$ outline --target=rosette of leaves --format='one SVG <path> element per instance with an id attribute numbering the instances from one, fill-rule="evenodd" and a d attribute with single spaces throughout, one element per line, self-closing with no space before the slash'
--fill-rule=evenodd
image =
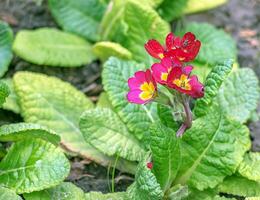
<path id="1" fill-rule="evenodd" d="M 256 109 L 259 98 L 259 88 L 257 78 L 251 69 L 237 69 L 232 71 L 232 61 L 229 60 L 214 66 L 205 81 L 205 96 L 195 102 L 194 114 L 195 119 L 191 128 L 187 130 L 182 138 L 176 138 L 176 122 L 168 116 L 164 109 L 157 109 L 157 104 L 153 103 L 143 106 L 128 103 L 125 97 L 128 91 L 127 81 L 137 69 L 145 69 L 144 65 L 131 61 L 125 61 L 115 58 L 110 58 L 104 65 L 102 77 L 106 95 L 103 94 L 98 108 L 87 110 L 81 117 L 80 127 L 86 141 L 90 143 L 104 153 L 131 160 L 134 156 L 139 163 L 135 176 L 135 182 L 129 188 L 126 194 L 129 199 L 207 199 L 226 199 L 220 193 L 232 194 L 247 197 L 259 197 L 258 173 L 257 168 L 259 160 L 259 154 L 251 155 L 246 153 L 250 148 L 251 144 L 249 136 L 249 129 L 243 124 L 250 119 L 250 114 Z M 235 188 L 235 180 L 241 180 L 242 190 Z M 147 168 L 146 163 L 152 160 L 153 164 L 152 170 Z M 251 80 L 245 83 L 244 79 Z M 136 147 L 140 148 L 138 153 Z M 168 118 L 169 123 L 165 123 Z M 237 114 L 238 109 L 241 113 Z M 163 115 L 159 112 L 166 113 Z"/>

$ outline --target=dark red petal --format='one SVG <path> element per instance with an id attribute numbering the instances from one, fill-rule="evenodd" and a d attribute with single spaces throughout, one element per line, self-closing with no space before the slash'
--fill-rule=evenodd
<path id="1" fill-rule="evenodd" d="M 185 34 L 182 39 L 181 42 L 183 48 L 187 48 L 193 44 L 196 38 L 194 34 L 190 32 L 189 32 L 185 33 Z"/>
<path id="2" fill-rule="evenodd" d="M 173 80 L 178 79 L 181 77 L 182 73 L 182 68 L 180 67 L 173 67 L 171 71 L 168 76 L 167 81 L 167 83 L 168 87 L 173 88 L 174 88 L 175 90 L 176 86 L 177 85 L 173 84 Z"/>
<path id="3" fill-rule="evenodd" d="M 164 53 L 164 49 L 163 47 L 158 41 L 154 40 L 149 40 L 144 46 L 147 52 L 153 57 L 159 59 L 161 59 L 160 54 L 163 54 Z"/>
<path id="4" fill-rule="evenodd" d="M 167 50 L 169 50 L 173 48 L 174 47 L 173 44 L 175 36 L 174 37 L 173 33 L 169 33 L 166 38 L 165 41 L 166 46 Z"/>

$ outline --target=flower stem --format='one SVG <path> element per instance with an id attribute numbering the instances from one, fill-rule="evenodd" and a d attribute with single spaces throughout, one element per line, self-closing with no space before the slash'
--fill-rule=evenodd
<path id="1" fill-rule="evenodd" d="M 192 124 L 192 115 L 189 104 L 189 99 L 183 96 L 182 97 L 182 102 L 184 109 L 186 117 L 185 120 L 179 129 L 176 134 L 177 134 L 177 138 L 178 137 L 182 136 L 187 129 L 191 128 Z"/>

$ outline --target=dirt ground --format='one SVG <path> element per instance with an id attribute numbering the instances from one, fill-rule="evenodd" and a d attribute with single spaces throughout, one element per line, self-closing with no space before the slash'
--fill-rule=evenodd
<path id="1" fill-rule="evenodd" d="M 260 0 L 229 0 L 229 3 L 216 9 L 209 11 L 185 17 L 185 20 L 189 21 L 208 22 L 220 28 L 223 28 L 232 35 L 237 42 L 238 50 L 238 60 L 241 67 L 251 67 L 257 74 L 260 78 Z M 102 90 L 101 79 L 100 80 L 101 67 L 99 62 L 95 62 L 89 65 L 78 68 L 60 68 L 36 66 L 28 63 L 16 57 L 15 57 L 6 76 L 11 77 L 16 71 L 27 70 L 37 72 L 41 72 L 49 75 L 53 75 L 71 83 L 95 101 Z M 38 0 L 0 0 L 0 19 L 8 22 L 16 33 L 19 29 L 35 29 L 41 27 L 57 27 L 49 11 L 45 2 L 41 5 L 34 3 Z M 108 169 L 99 166 L 88 161 L 81 160 L 78 158 L 71 158 L 72 170 L 68 179 L 76 184 L 87 192 L 93 190 L 108 192 L 111 190 L 111 181 L 107 174 Z M 256 122 L 251 122 L 249 125 L 252 134 L 253 146 L 253 151 L 260 151 L 260 121 Z M 115 184 L 116 191 L 120 191 L 125 190 L 127 186 L 131 183 L 133 177 L 117 172 Z M 11 112 L 1 110 L 0 115 L 0 124 L 11 122 L 18 122 L 22 120 L 20 116 L 16 115 Z M 260 106 L 258 110 L 260 115 Z"/>

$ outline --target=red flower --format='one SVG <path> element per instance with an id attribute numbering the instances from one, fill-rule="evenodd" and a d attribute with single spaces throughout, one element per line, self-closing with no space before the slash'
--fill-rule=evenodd
<path id="1" fill-rule="evenodd" d="M 200 49 L 201 43 L 198 39 L 197 41 L 196 38 L 194 34 L 190 32 L 186 32 L 182 39 L 178 37 L 176 37 L 171 33 L 168 34 L 166 38 L 167 54 L 167 56 L 177 58 L 179 61 L 184 62 L 189 62 L 195 59 Z"/>
<path id="2" fill-rule="evenodd" d="M 172 88 L 182 93 L 184 93 L 194 98 L 200 98 L 204 96 L 204 89 L 203 84 L 201 84 L 198 80 L 197 76 L 194 75 L 190 76 L 190 74 L 193 68 L 192 66 L 188 66 L 184 67 L 174 67 L 171 71 L 168 76 L 167 83 L 168 87 Z"/>
<path id="3" fill-rule="evenodd" d="M 152 162 L 148 162 L 146 165 L 147 165 L 147 168 L 152 169 L 153 167 L 153 163 Z"/>
<path id="4" fill-rule="evenodd" d="M 152 75 L 150 70 L 149 69 L 144 72 L 145 71 L 139 71 L 135 73 L 134 77 L 132 77 L 128 79 L 128 85 L 130 89 L 130 90 L 127 95 L 127 98 L 129 102 L 139 104 L 144 104 L 149 102 L 154 99 L 157 95 L 157 85 Z"/>
<path id="5" fill-rule="evenodd" d="M 152 39 L 153 40 L 149 40 L 144 46 L 147 52 L 153 57 L 157 59 L 161 59 L 164 58 L 164 53 L 165 51 L 163 46 L 156 40 Z"/>
<path id="6" fill-rule="evenodd" d="M 181 63 L 178 61 L 174 61 L 169 58 L 163 58 L 160 63 L 156 63 L 152 65 L 151 70 L 152 68 L 152 74 L 156 81 L 157 82 L 166 86 L 167 82 L 168 75 L 173 67 L 177 66 L 181 66 Z"/>

